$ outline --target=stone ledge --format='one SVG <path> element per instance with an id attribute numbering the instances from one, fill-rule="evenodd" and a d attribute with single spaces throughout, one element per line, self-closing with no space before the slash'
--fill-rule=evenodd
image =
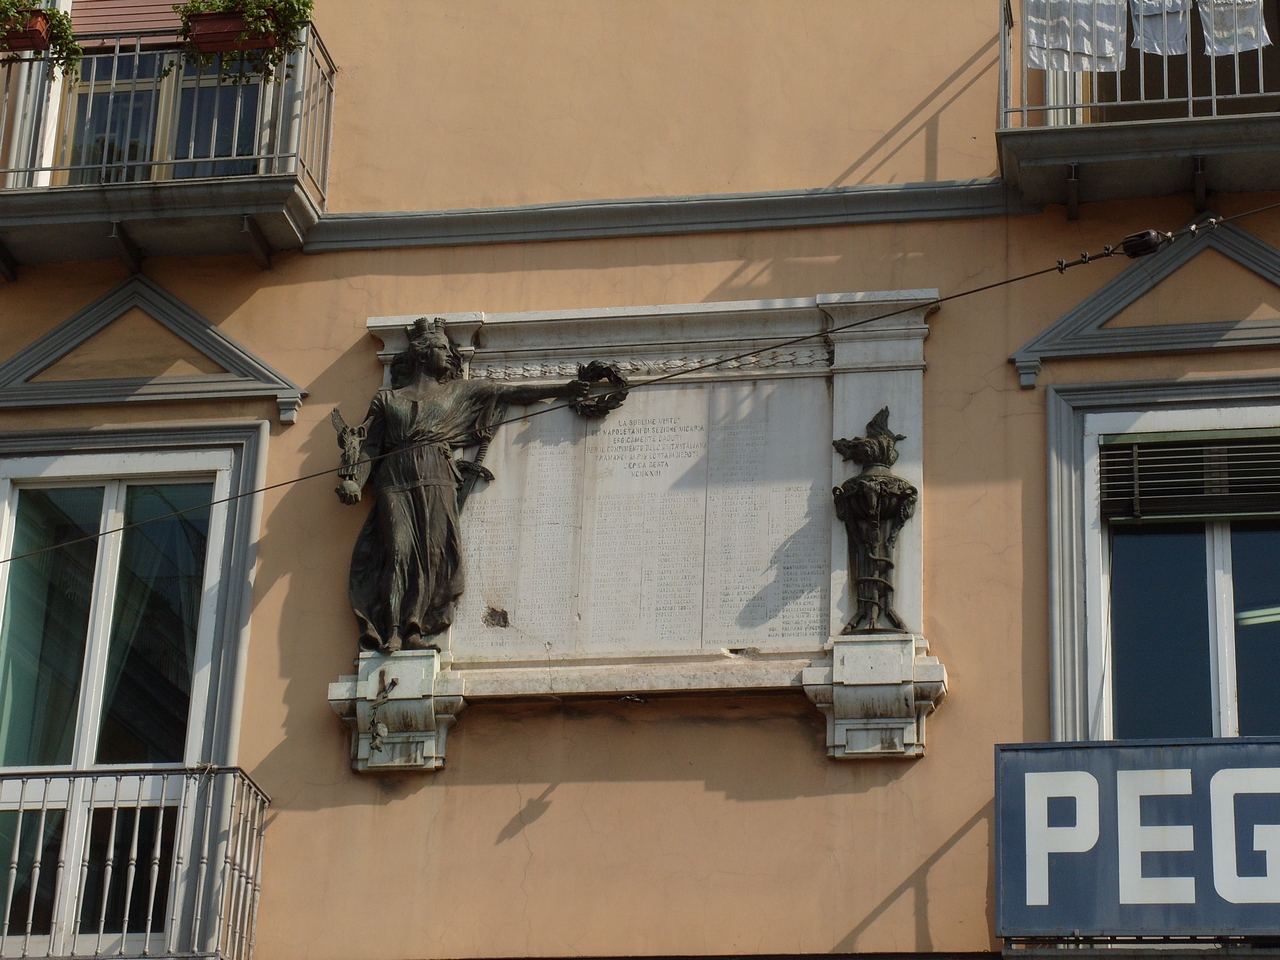
<path id="1" fill-rule="evenodd" d="M 560 202 L 522 206 L 432 211 L 327 214 L 307 236 L 306 253 L 400 247 L 462 245 L 689 234 L 694 233 L 797 228 L 868 223 L 955 219 L 1039 213 L 1040 207 L 1010 196 L 1004 183 L 996 178 L 927 183 L 891 184 L 773 192 Z"/>

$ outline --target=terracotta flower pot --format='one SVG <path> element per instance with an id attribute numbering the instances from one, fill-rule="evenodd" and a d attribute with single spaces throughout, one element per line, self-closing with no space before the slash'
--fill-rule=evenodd
<path id="1" fill-rule="evenodd" d="M 33 10 L 20 11 L 28 17 L 22 29 L 13 29 L 0 34 L 0 38 L 9 51 L 46 51 L 50 45 L 50 18 L 43 10 Z"/>
<path id="2" fill-rule="evenodd" d="M 191 42 L 202 53 L 213 53 L 243 50 L 273 48 L 278 44 L 275 35 L 253 36 L 241 39 L 247 28 L 243 15 L 239 13 L 199 13 L 189 16 Z"/>

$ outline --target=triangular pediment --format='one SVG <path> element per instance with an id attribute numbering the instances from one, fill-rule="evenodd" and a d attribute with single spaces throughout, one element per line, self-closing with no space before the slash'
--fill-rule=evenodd
<path id="1" fill-rule="evenodd" d="M 1231 223 L 1212 224 L 1212 215 L 1206 214 L 1193 222 L 1197 229 L 1151 256 L 1142 259 L 1100 288 L 1009 358 L 1018 368 L 1023 387 L 1034 387 L 1042 362 L 1049 359 L 1154 354 L 1254 347 L 1280 347 L 1280 251 Z"/>
<path id="2" fill-rule="evenodd" d="M 31 378 L 29 382 L 42 382 L 130 378 L 141 377 L 150 379 L 228 373 L 225 369 L 137 306 L 129 310 L 58 360 Z"/>
<path id="3" fill-rule="evenodd" d="M 0 365 L 0 408 L 95 404 L 134 401 L 206 400 L 224 398 L 275 397 L 283 423 L 294 422 L 304 391 L 152 281 L 136 274 Z"/>

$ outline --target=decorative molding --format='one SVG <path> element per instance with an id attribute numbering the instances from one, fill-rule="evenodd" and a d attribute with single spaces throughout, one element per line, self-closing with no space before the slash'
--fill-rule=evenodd
<path id="1" fill-rule="evenodd" d="M 1009 357 L 1016 366 L 1023 388 L 1033 389 L 1042 363 L 1045 359 L 1127 355 L 1280 346 L 1280 321 L 1272 320 L 1108 328 L 1104 325 L 1205 250 L 1215 250 L 1274 285 L 1280 286 L 1280 251 L 1233 224 L 1224 222 L 1215 228 L 1198 229 L 1195 235 L 1178 240 L 1137 263 L 1104 285 Z M 1213 216 L 1206 213 L 1191 223 L 1199 228 Z"/>
<path id="2" fill-rule="evenodd" d="M 460 345 L 471 376 L 500 380 L 554 379 L 575 376 L 585 344 L 590 344 L 591 358 L 616 363 L 626 376 L 638 377 L 688 373 L 682 380 L 828 375 L 833 372 L 924 370 L 921 342 L 929 335 L 925 318 L 936 309 L 936 289 L 825 294 L 816 297 L 491 314 L 481 312 L 435 313 L 367 318 L 367 329 L 384 344 L 378 355 L 387 369 L 384 383 L 389 385 L 391 358 L 407 348 L 407 331 L 419 315 L 443 318 L 451 338 Z M 746 353 L 758 345 L 759 351 L 701 372 L 697 368 Z M 801 337 L 810 339 L 782 346 L 774 346 Z M 863 325 L 843 330 L 837 328 L 861 321 Z"/>
<path id="3" fill-rule="evenodd" d="M 1046 397 L 1049 593 L 1050 686 L 1051 736 L 1056 741 L 1089 740 L 1087 674 L 1088 660 L 1087 635 L 1085 509 L 1085 418 L 1091 413 L 1169 408 L 1187 408 L 1280 404 L 1280 377 L 1107 383 L 1049 387 Z"/>
<path id="4" fill-rule="evenodd" d="M 824 374 L 830 371 L 830 352 L 822 346 L 784 350 L 765 350 L 744 357 L 734 354 L 620 360 L 615 362 L 625 376 L 657 376 L 681 373 L 697 373 L 710 364 L 719 364 L 721 370 L 764 372 L 772 370 L 820 366 Z M 499 380 L 530 380 L 571 378 L 577 376 L 577 364 L 570 362 L 551 362 L 518 364 L 482 363 L 473 360 L 469 369 L 472 377 Z"/>
<path id="5" fill-rule="evenodd" d="M 230 483 L 226 499 L 228 542 L 223 552 L 221 584 L 209 690 L 210 699 L 200 759 L 218 765 L 236 764 L 253 597 L 253 578 L 257 553 L 270 425 L 267 421 L 198 423 L 131 428 L 0 433 L 0 458 L 112 453 L 146 453 L 186 449 L 202 451 L 225 449 L 231 456 Z"/>
<path id="6" fill-rule="evenodd" d="M 415 212 L 324 214 L 306 236 L 304 252 L 314 253 L 349 250 L 653 236 L 891 222 L 961 219 L 1039 213 L 1042 207 L 1019 200 L 999 179 L 978 179 L 929 183 L 889 184 L 793 191 L 561 202 L 523 206 Z"/>
<path id="7" fill-rule="evenodd" d="M 937 658 L 928 655 L 928 642 L 921 636 L 902 633 L 864 633 L 834 637 L 829 642 L 830 660 L 801 671 L 805 692 L 826 717 L 828 755 L 834 759 L 853 759 L 892 756 L 912 758 L 924 755 L 926 719 L 947 695 L 947 671 Z"/>
<path id="8" fill-rule="evenodd" d="M 279 405 L 281 423 L 294 423 L 305 391 L 227 336 L 151 280 L 136 274 L 0 365 L 0 409 L 112 403 L 274 397 Z M 178 376 L 32 382 L 34 378 L 133 308 L 137 308 L 224 369 L 225 373 Z"/>

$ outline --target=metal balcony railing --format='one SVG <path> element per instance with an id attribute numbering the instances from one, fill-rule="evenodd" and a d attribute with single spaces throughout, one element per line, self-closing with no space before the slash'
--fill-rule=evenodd
<path id="1" fill-rule="evenodd" d="M 144 768 L 84 773 L 50 770 L 0 774 L 0 957 L 207 957 L 222 960 L 248 960 L 252 952 L 267 797 L 240 769 L 206 767 L 197 769 Z"/>
<path id="2" fill-rule="evenodd" d="M 1258 37 L 1255 14 L 1262 18 L 1272 43 L 1280 43 L 1280 5 L 1273 0 L 1176 0 L 1001 0 L 1000 93 L 999 122 L 1001 129 L 1274 113 L 1280 109 L 1280 46 L 1247 49 Z M 1201 7 L 1212 17 L 1214 57 L 1207 52 Z M 1132 45 L 1138 34 L 1145 36 L 1146 51 Z M 1134 22 L 1133 13 L 1146 17 L 1143 29 Z M 1053 47 L 1048 56 L 1040 51 Z"/>
<path id="3" fill-rule="evenodd" d="M 76 73 L 63 77 L 42 59 L 27 57 L 0 67 L 0 189 L 169 181 L 208 178 L 296 175 L 321 210 L 325 206 L 335 67 L 313 26 L 307 26 L 301 47 L 269 81 L 253 72 L 254 52 L 213 55 L 208 59 L 185 52 L 170 30 L 83 34 L 76 37 L 87 52 Z"/>

